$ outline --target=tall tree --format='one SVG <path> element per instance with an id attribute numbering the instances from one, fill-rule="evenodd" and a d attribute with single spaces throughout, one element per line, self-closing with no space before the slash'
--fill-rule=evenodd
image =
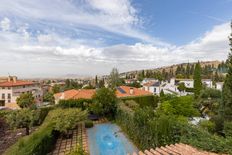
<path id="1" fill-rule="evenodd" d="M 23 93 L 25 94 L 21 94 L 16 100 L 17 104 L 22 108 L 30 108 L 34 105 L 35 101 L 35 99 L 32 93 Z"/>
<path id="2" fill-rule="evenodd" d="M 109 84 L 112 89 L 113 89 L 120 85 L 121 84 L 120 81 L 121 81 L 119 76 L 119 72 L 118 72 L 117 68 L 113 68 L 110 74 L 109 81 L 110 83 Z"/>
<path id="3" fill-rule="evenodd" d="M 191 75 L 190 70 L 190 64 L 188 62 L 186 69 L 186 78 L 190 78 L 190 73 Z"/>
<path id="4" fill-rule="evenodd" d="M 32 111 L 33 110 L 30 110 L 26 108 L 27 109 L 24 109 L 13 111 L 7 115 L 6 119 L 9 124 L 11 128 L 25 128 L 26 135 L 30 135 L 29 134 L 30 127 L 33 125 L 34 119 L 34 115 Z"/>
<path id="5" fill-rule="evenodd" d="M 98 88 L 98 78 L 96 74 L 95 79 L 95 87 Z"/>
<path id="6" fill-rule="evenodd" d="M 227 62 L 226 62 L 227 64 L 228 72 L 226 76 L 222 92 L 222 105 L 223 117 L 227 120 L 232 120 L 232 32 L 229 38 L 231 48 L 230 46 L 230 52 L 228 56 Z M 232 28 L 232 21 L 231 23 L 231 30 Z"/>
<path id="7" fill-rule="evenodd" d="M 193 80 L 194 78 L 194 92 L 195 98 L 198 98 L 200 94 L 201 89 L 202 91 L 202 86 L 201 71 L 201 67 L 199 61 L 195 66 L 194 75 Z"/>

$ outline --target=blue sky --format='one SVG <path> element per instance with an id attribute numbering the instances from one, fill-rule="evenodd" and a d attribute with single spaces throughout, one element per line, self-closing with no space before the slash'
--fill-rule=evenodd
<path id="1" fill-rule="evenodd" d="M 0 7 L 0 65 L 4 67 L 0 71 L 1 75 L 11 74 L 18 75 L 22 77 L 49 77 L 60 76 L 68 74 L 87 75 L 99 75 L 108 74 L 113 67 L 117 67 L 121 72 L 130 70 L 152 68 L 184 62 L 193 62 L 199 60 L 225 60 L 229 50 L 228 41 L 228 37 L 231 31 L 229 23 L 232 18 L 232 0 L 141 0 L 52 0 L 15 0 L 11 1 L 7 0 L 2 0 Z"/>

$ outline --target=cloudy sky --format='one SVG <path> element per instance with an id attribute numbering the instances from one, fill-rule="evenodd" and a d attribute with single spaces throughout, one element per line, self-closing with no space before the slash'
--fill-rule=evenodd
<path id="1" fill-rule="evenodd" d="M 162 66 L 185 62 L 191 62 L 199 60 L 225 60 L 229 51 L 228 41 L 228 37 L 231 31 L 229 22 L 232 18 L 232 0 L 1 0 L 0 7 L 0 75 L 17 75 L 21 77 L 49 77 L 60 76 L 68 74 L 87 75 L 96 75 L 108 74 L 113 67 L 117 67 L 121 72 L 136 69 L 154 68 Z"/>

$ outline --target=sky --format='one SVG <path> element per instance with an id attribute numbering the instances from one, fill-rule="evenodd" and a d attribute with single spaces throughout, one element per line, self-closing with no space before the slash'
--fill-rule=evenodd
<path id="1" fill-rule="evenodd" d="M 9 75 L 16 75 L 20 77 L 55 77 L 69 75 L 89 76 L 109 74 L 112 68 L 115 67 L 121 72 L 133 70 L 155 68 L 163 66 L 187 62 L 215 60 L 226 60 L 229 50 L 228 36 L 231 34 L 230 23 L 232 19 L 232 0 L 1 0 L 0 7 L 0 76 Z"/>

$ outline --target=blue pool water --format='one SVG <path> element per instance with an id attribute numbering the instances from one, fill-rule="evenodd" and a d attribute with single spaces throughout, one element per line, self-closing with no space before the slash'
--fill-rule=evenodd
<path id="1" fill-rule="evenodd" d="M 94 125 L 94 127 L 87 130 L 88 136 L 88 140 L 90 152 L 90 155 L 125 155 L 128 153 L 138 152 L 138 150 L 125 136 L 121 131 L 121 130 L 117 125 L 110 123 L 106 123 L 102 124 L 98 124 Z"/>

